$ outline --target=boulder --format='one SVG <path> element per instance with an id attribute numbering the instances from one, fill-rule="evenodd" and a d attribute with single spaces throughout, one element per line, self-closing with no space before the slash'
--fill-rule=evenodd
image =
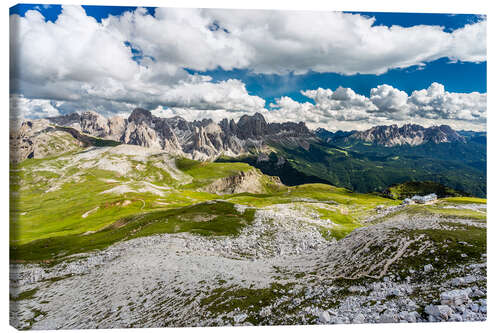
<path id="1" fill-rule="evenodd" d="M 428 315 L 436 318 L 441 319 L 448 320 L 448 319 L 453 313 L 452 309 L 447 305 L 427 305 L 424 310 Z"/>
<path id="2" fill-rule="evenodd" d="M 245 314 L 238 314 L 233 317 L 235 323 L 240 323 L 244 321 L 247 317 L 247 315 Z"/>
<path id="3" fill-rule="evenodd" d="M 391 311 L 386 311 L 380 316 L 379 321 L 381 323 L 395 323 L 399 322 L 399 320 L 398 315 Z"/>
<path id="4" fill-rule="evenodd" d="M 328 311 L 323 311 L 319 316 L 319 320 L 321 323 L 325 323 L 325 324 L 330 322 L 330 313 L 329 315 Z"/>
<path id="5" fill-rule="evenodd" d="M 433 266 L 430 264 L 428 264 L 424 266 L 424 272 L 429 272 L 433 270 Z"/>
<path id="6" fill-rule="evenodd" d="M 484 292 L 479 289 L 475 290 L 471 295 L 471 297 L 484 297 L 487 295 Z"/>
<path id="7" fill-rule="evenodd" d="M 469 295 L 471 294 L 472 290 L 469 288 L 461 290 L 458 289 L 445 292 L 441 293 L 440 297 L 441 301 L 441 304 L 446 305 L 458 306 L 468 302 L 469 300 Z"/>
<path id="8" fill-rule="evenodd" d="M 365 316 L 361 313 L 358 314 L 353 318 L 352 323 L 355 324 L 361 324 L 365 322 Z"/>
<path id="9" fill-rule="evenodd" d="M 404 319 L 410 323 L 415 323 L 419 317 L 419 314 L 415 311 L 411 311 L 413 312 L 408 313 L 408 315 L 406 315 Z"/>

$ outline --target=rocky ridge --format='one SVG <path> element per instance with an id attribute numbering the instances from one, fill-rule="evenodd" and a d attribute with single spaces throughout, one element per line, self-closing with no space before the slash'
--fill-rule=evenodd
<path id="1" fill-rule="evenodd" d="M 66 132 L 57 130 L 48 120 L 44 119 L 29 121 L 24 121 L 18 129 L 10 132 L 10 160 L 14 162 L 19 162 L 28 158 L 43 158 L 48 156 L 61 154 L 67 152 L 76 150 L 82 146 L 82 142 L 73 137 L 72 135 Z"/>
<path id="2" fill-rule="evenodd" d="M 117 141 L 122 143 L 160 149 L 177 156 L 181 156 L 196 160 L 214 160 L 221 155 L 236 156 L 251 153 L 268 153 L 272 144 L 290 147 L 301 147 L 307 150 L 312 142 L 356 139 L 389 147 L 400 145 L 420 145 L 425 143 L 466 142 L 465 138 L 446 125 L 425 128 L 419 125 L 407 124 L 400 127 L 396 125 L 386 126 L 376 126 L 366 131 L 330 132 L 321 128 L 311 132 L 303 122 L 268 123 L 260 113 L 242 116 L 237 122 L 233 119 L 224 119 L 217 123 L 210 119 L 197 120 L 190 122 L 181 117 L 163 118 L 154 116 L 149 110 L 136 108 L 127 119 L 117 116 L 107 118 L 95 112 L 90 111 L 75 113 L 44 119 L 24 121 L 19 130 L 11 133 L 11 151 L 21 150 L 13 160 L 18 161 L 30 157 L 45 156 L 51 152 L 42 155 L 40 143 L 36 149 L 32 147 L 34 137 L 50 128 L 51 132 L 59 130 L 55 125 L 72 128 L 84 134 L 103 139 Z M 31 131 L 27 138 L 27 128 L 32 128 L 34 123 L 38 132 Z M 30 155 L 35 149 L 37 153 Z"/>
<path id="3" fill-rule="evenodd" d="M 210 119 L 197 120 L 190 122 L 180 117 L 164 118 L 153 116 L 149 110 L 136 108 L 126 120 L 116 116 L 108 119 L 94 112 L 89 111 L 79 114 L 75 113 L 46 119 L 58 125 L 72 127 L 90 135 L 105 139 L 117 140 L 123 143 L 162 149 L 169 153 L 197 160 L 212 160 L 221 155 L 235 156 L 253 151 L 265 150 L 268 142 L 281 142 L 288 145 L 299 145 L 307 148 L 310 141 L 317 140 L 303 122 L 297 123 L 288 122 L 284 123 L 267 123 L 263 116 L 257 113 L 252 116 L 244 115 L 237 121 L 225 119 L 217 123 Z"/>
<path id="4" fill-rule="evenodd" d="M 465 138 L 456 132 L 448 125 L 434 126 L 427 128 L 419 125 L 411 124 L 406 124 L 400 127 L 396 125 L 384 126 L 376 126 L 365 131 L 358 131 L 349 136 L 353 138 L 389 147 L 406 144 L 413 146 L 419 145 L 430 142 L 435 143 L 461 142 L 466 143 Z"/>
<path id="5" fill-rule="evenodd" d="M 234 175 L 218 179 L 206 186 L 201 188 L 200 191 L 212 193 L 220 195 L 229 194 L 244 193 L 246 192 L 256 194 L 264 192 L 262 181 L 263 178 L 261 173 L 255 169 L 251 169 L 247 171 L 241 171 Z M 275 186 L 283 186 L 279 178 L 280 177 L 269 177 L 270 181 L 272 181 Z"/>
<path id="6" fill-rule="evenodd" d="M 468 139 L 447 125 L 435 126 L 426 128 L 422 126 L 414 124 L 405 124 L 400 127 L 394 124 L 389 126 L 376 126 L 364 131 L 341 131 L 331 132 L 323 128 L 319 128 L 314 131 L 315 135 L 322 140 L 327 143 L 348 141 L 354 139 L 389 147 L 404 145 L 416 146 L 430 142 L 435 144 L 444 143 L 457 142 L 466 143 Z"/>

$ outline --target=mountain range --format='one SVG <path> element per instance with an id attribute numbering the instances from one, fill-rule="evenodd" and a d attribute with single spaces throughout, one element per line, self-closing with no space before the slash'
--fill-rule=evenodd
<path id="1" fill-rule="evenodd" d="M 245 115 L 236 121 L 232 119 L 224 119 L 217 123 L 210 119 L 188 121 L 180 117 L 164 118 L 155 116 L 148 110 L 136 108 L 127 119 L 117 116 L 108 118 L 91 111 L 23 122 L 19 130 L 11 133 L 11 160 L 18 161 L 32 157 L 36 158 L 50 155 L 52 150 L 66 150 L 78 145 L 116 145 L 122 143 L 158 149 L 175 156 L 201 161 L 245 162 L 272 176 L 278 176 L 284 184 L 324 183 L 348 188 L 360 192 L 382 192 L 391 185 L 411 181 L 433 181 L 466 193 L 482 197 L 486 196 L 486 133 L 465 131 L 458 132 L 446 125 L 427 127 L 413 124 L 382 126 L 376 126 L 364 131 L 341 131 L 333 132 L 320 128 L 312 131 L 302 122 L 268 123 L 261 114 Z M 59 139 L 48 144 L 48 135 Z M 60 133 L 72 134 L 67 137 Z"/>
<path id="2" fill-rule="evenodd" d="M 180 117 L 164 118 L 153 116 L 149 110 L 136 108 L 127 119 L 116 116 L 108 119 L 97 113 L 89 111 L 80 114 L 74 113 L 58 117 L 46 118 L 51 122 L 58 125 L 72 127 L 93 136 L 151 148 L 159 148 L 173 154 L 197 160 L 212 160 L 221 155 L 236 156 L 253 151 L 265 149 L 266 143 L 278 141 L 290 145 L 307 147 L 308 142 L 316 140 L 314 135 L 303 122 L 297 123 L 290 122 L 282 123 L 267 123 L 263 116 L 258 113 L 252 116 L 243 116 L 237 121 L 225 119 L 217 123 L 210 119 L 197 120 L 190 122 Z"/>
<path id="3" fill-rule="evenodd" d="M 406 144 L 414 146 L 430 142 L 436 143 L 457 142 L 465 143 L 466 139 L 447 125 L 433 126 L 428 128 L 413 124 L 382 126 L 375 126 L 365 131 L 337 132 L 331 132 L 320 128 L 313 132 L 308 129 L 304 122 L 267 123 L 261 113 L 256 113 L 252 116 L 244 115 L 236 122 L 232 119 L 224 119 L 217 123 L 210 119 L 197 120 L 190 122 L 178 116 L 170 118 L 164 118 L 153 116 L 149 110 L 136 108 L 127 119 L 115 116 L 108 119 L 95 112 L 87 111 L 80 114 L 74 113 L 46 119 L 58 125 L 72 127 L 96 137 L 149 147 L 157 147 L 173 153 L 189 155 L 196 160 L 211 159 L 220 155 L 236 156 L 246 152 L 253 148 L 262 148 L 266 143 L 278 142 L 303 146 L 307 149 L 307 142 L 315 142 L 319 139 L 344 138 L 344 140 L 356 139 L 389 147 Z"/>

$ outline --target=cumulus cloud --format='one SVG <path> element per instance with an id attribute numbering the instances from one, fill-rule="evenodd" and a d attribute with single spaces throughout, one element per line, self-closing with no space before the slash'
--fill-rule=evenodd
<path id="1" fill-rule="evenodd" d="M 376 19 L 356 14 L 328 12 L 245 10 L 156 8 L 154 17 L 141 10 L 127 13 L 119 17 L 111 17 L 103 23 L 107 29 L 125 40 L 132 40 L 134 45 L 158 61 L 202 71 L 219 67 L 227 70 L 235 68 L 248 68 L 258 73 L 284 73 L 288 72 L 303 73 L 311 70 L 321 72 L 380 74 L 392 68 L 402 68 L 414 65 L 423 65 L 427 62 L 443 57 L 453 60 L 478 62 L 486 60 L 486 19 L 451 32 L 446 32 L 443 27 L 421 25 L 409 27 L 374 25 Z"/>
<path id="2" fill-rule="evenodd" d="M 339 87 L 335 90 L 319 88 L 315 90 L 309 90 L 300 92 L 305 96 L 311 98 L 314 102 L 314 112 L 319 113 L 326 119 L 333 118 L 340 121 L 363 121 L 369 118 L 368 112 L 375 110 L 376 106 L 365 96 L 357 94 L 350 88 Z"/>
<path id="3" fill-rule="evenodd" d="M 12 113 L 14 117 L 24 118 L 29 115 L 30 116 L 46 117 L 55 116 L 59 116 L 58 104 L 47 100 L 41 99 L 27 99 L 22 96 L 18 95 L 14 95 L 10 97 L 10 108 Z"/>
<path id="4" fill-rule="evenodd" d="M 250 96 L 247 91 L 245 86 L 240 80 L 230 79 L 217 83 L 208 82 L 198 83 L 187 83 L 183 82 L 162 94 L 158 95 L 158 103 L 173 107 L 191 107 L 199 109 L 223 109 L 231 111 L 262 111 L 265 105 L 265 100 L 257 96 Z"/>
<path id="5" fill-rule="evenodd" d="M 40 118 L 60 115 L 57 103 L 48 100 L 40 99 L 31 99 L 25 98 L 20 95 L 11 95 L 9 100 L 10 116 L 9 120 L 11 127 L 18 127 L 21 121 L 25 119 Z"/>
<path id="6" fill-rule="evenodd" d="M 123 112 L 123 107 L 138 106 L 154 109 L 158 106 L 214 110 L 223 109 L 230 111 L 261 111 L 266 103 L 261 97 L 250 95 L 241 81 L 233 79 L 213 83 L 210 76 L 190 74 L 183 68 L 187 63 L 181 63 L 166 58 L 164 54 L 165 50 L 156 50 L 153 45 L 141 51 L 143 55 L 141 59 L 134 58 L 135 49 L 148 34 L 142 35 L 142 31 L 130 30 L 133 26 L 120 26 L 121 30 L 114 27 L 111 19 L 98 23 L 94 18 L 87 16 L 83 8 L 76 6 L 65 6 L 55 23 L 46 22 L 39 11 L 28 11 L 25 16 L 11 15 L 10 19 L 11 29 L 11 71 L 12 93 L 36 99 L 43 99 L 62 102 L 62 110 L 66 112 L 90 109 L 107 114 Z M 192 39 L 181 40 L 174 30 L 169 28 L 166 35 L 182 49 L 191 50 L 189 61 L 204 57 L 199 52 L 203 45 Z M 166 18 L 160 14 L 158 19 L 146 14 L 145 10 L 139 9 L 132 15 L 136 18 L 142 17 L 144 21 L 140 25 L 147 25 L 148 19 L 154 25 L 157 20 Z M 181 10 L 169 14 L 176 20 L 187 19 Z M 132 13 L 123 16 L 120 20 L 126 20 Z M 163 26 L 157 26 L 151 30 L 167 28 Z M 166 41 L 160 38 L 155 44 L 161 43 Z M 179 59 L 183 59 L 184 54 L 178 54 Z M 219 59 L 221 55 L 213 55 Z M 177 52 L 173 49 L 167 52 Z M 39 113 L 33 113 L 34 118 Z"/>
<path id="7" fill-rule="evenodd" d="M 407 93 L 391 86 L 386 84 L 383 84 L 371 89 L 370 92 L 370 100 L 377 108 L 373 111 L 377 113 L 377 116 L 384 116 L 391 117 L 395 119 L 403 119 L 407 117 L 408 113 L 408 97 Z"/>
<path id="8" fill-rule="evenodd" d="M 223 109 L 211 110 L 198 109 L 177 107 L 169 108 L 158 107 L 150 112 L 154 115 L 160 117 L 168 118 L 173 117 L 179 116 L 183 118 L 188 121 L 200 120 L 205 119 L 211 119 L 215 122 L 219 122 L 223 119 L 233 119 L 238 120 L 242 116 L 250 113 L 243 111 L 228 111 Z"/>
<path id="9" fill-rule="evenodd" d="M 275 121 L 305 121 L 316 126 L 324 125 L 333 129 L 415 119 L 426 121 L 461 121 L 476 125 L 486 123 L 486 94 L 462 94 L 447 92 L 437 83 L 409 95 L 389 85 L 374 87 L 368 97 L 358 94 L 349 88 L 340 87 L 335 90 L 321 88 L 301 92 L 315 102 L 300 103 L 286 96 L 278 98 L 267 111 L 263 98 L 249 94 L 243 82 L 233 79 L 214 81 L 212 77 L 194 74 L 189 70 L 202 71 L 220 68 L 224 70 L 244 69 L 257 73 L 304 73 L 310 71 L 322 72 L 380 74 L 392 68 L 402 68 L 415 65 L 424 66 L 426 62 L 445 57 L 453 61 L 481 62 L 486 60 L 486 18 L 450 32 L 444 31 L 443 27 L 421 25 L 409 27 L 374 25 L 376 19 L 360 15 L 335 12 L 267 11 L 156 8 L 154 17 L 142 8 L 116 16 L 111 16 L 98 22 L 78 6 L 64 6 L 56 22 L 46 22 L 39 11 L 28 11 L 23 18 L 15 14 L 10 16 L 11 93 L 21 116 L 39 117 L 78 111 L 93 110 L 106 115 L 127 113 L 136 106 L 193 119 L 201 117 L 236 117 L 245 113 L 262 112 L 266 118 Z"/>
<path id="10" fill-rule="evenodd" d="M 369 74 L 381 74 L 392 68 L 401 68 L 417 65 L 443 57 L 447 57 L 453 60 L 470 61 L 484 61 L 486 57 L 486 20 L 472 24 L 452 32 L 445 32 L 443 27 L 421 25 L 409 27 L 391 26 L 374 26 L 375 19 L 361 15 L 338 12 L 275 11 L 253 11 L 249 16 L 247 11 L 212 10 L 193 11 L 192 15 L 216 21 L 230 33 L 226 34 L 220 33 L 220 37 L 229 43 L 236 39 L 244 45 L 246 50 L 244 60 L 253 71 L 265 73 L 280 73 L 290 71 L 301 73 L 311 70 L 319 72 L 336 72 L 346 74 L 364 73 Z"/>
<path id="11" fill-rule="evenodd" d="M 339 87 L 336 91 L 320 88 L 313 90 L 303 91 L 302 94 L 314 100 L 315 104 L 307 102 L 300 103 L 288 97 L 282 97 L 272 104 L 273 109 L 269 113 L 269 118 L 274 120 L 285 119 L 301 119 L 313 128 L 323 127 L 335 130 L 364 129 L 374 125 L 401 124 L 410 122 L 428 126 L 439 124 L 447 124 L 459 129 L 485 130 L 486 124 L 486 95 L 475 92 L 469 93 L 455 93 L 445 91 L 444 85 L 434 82 L 426 89 L 414 91 L 409 97 L 405 92 L 388 85 L 380 85 L 370 90 L 370 98 L 356 94 L 352 89 Z"/>
<path id="12" fill-rule="evenodd" d="M 452 93 L 445 91 L 444 86 L 436 82 L 431 84 L 427 89 L 419 90 L 413 92 L 409 99 L 409 104 L 412 111 L 412 115 L 432 119 L 452 119 L 476 122 L 486 122 L 486 114 L 487 98 L 486 94 L 481 94 L 476 92 L 470 93 Z"/>
<path id="13" fill-rule="evenodd" d="M 378 110 L 374 103 L 368 98 L 362 95 L 356 93 L 350 88 L 339 87 L 335 90 L 320 88 L 314 90 L 300 91 L 303 95 L 313 100 L 314 104 L 308 102 L 300 103 L 286 96 L 278 99 L 270 105 L 272 109 L 268 114 L 268 118 L 274 121 L 280 121 L 280 119 L 289 119 L 293 121 L 304 121 L 314 127 L 320 126 L 334 128 L 339 124 L 350 123 L 350 126 L 357 126 L 353 123 L 357 122 L 361 124 L 370 122 L 374 117 L 369 113 Z"/>

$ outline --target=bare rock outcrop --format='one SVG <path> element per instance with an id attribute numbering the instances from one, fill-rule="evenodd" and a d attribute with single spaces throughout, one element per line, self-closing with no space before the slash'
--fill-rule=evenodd
<path id="1" fill-rule="evenodd" d="M 299 123 L 288 122 L 284 123 L 267 123 L 264 117 L 259 113 L 243 116 L 237 121 L 225 119 L 217 123 L 210 119 L 197 120 L 190 122 L 180 117 L 164 118 L 154 116 L 150 111 L 136 107 L 127 119 L 116 116 L 108 119 L 94 112 L 89 111 L 78 114 L 71 114 L 62 116 L 46 118 L 52 123 L 62 126 L 72 127 L 84 133 L 101 138 L 119 141 L 124 143 L 162 149 L 172 154 L 198 160 L 213 160 L 222 155 L 235 156 L 257 150 L 261 151 L 266 149 L 268 142 L 281 142 L 287 145 L 301 146 L 308 150 L 310 141 L 317 140 L 303 122 Z"/>
<path id="2" fill-rule="evenodd" d="M 10 161 L 15 163 L 20 162 L 28 158 L 42 158 L 53 155 L 60 154 L 78 149 L 82 144 L 79 140 L 75 139 L 72 135 L 66 132 L 58 130 L 52 126 L 48 120 L 44 119 L 29 121 L 24 121 L 18 129 L 10 131 Z"/>
<path id="3" fill-rule="evenodd" d="M 215 180 L 214 182 L 202 188 L 201 191 L 213 193 L 221 195 L 223 194 L 248 193 L 255 193 L 253 194 L 263 193 L 264 187 L 262 183 L 262 179 L 263 175 L 254 169 L 251 169 L 247 171 L 241 171 L 234 175 L 233 175 Z M 276 179 L 273 180 L 276 182 Z"/>
<path id="4" fill-rule="evenodd" d="M 107 137 L 109 130 L 108 120 L 104 117 L 96 112 L 90 111 L 86 111 L 81 114 L 81 118 L 80 122 L 81 130 L 84 133 L 93 135 L 99 137 Z"/>
<path id="5" fill-rule="evenodd" d="M 105 138 L 117 141 L 121 141 L 123 135 L 126 129 L 127 125 L 127 120 L 121 117 L 117 116 L 114 116 L 108 119 L 108 130 L 107 134 Z"/>

